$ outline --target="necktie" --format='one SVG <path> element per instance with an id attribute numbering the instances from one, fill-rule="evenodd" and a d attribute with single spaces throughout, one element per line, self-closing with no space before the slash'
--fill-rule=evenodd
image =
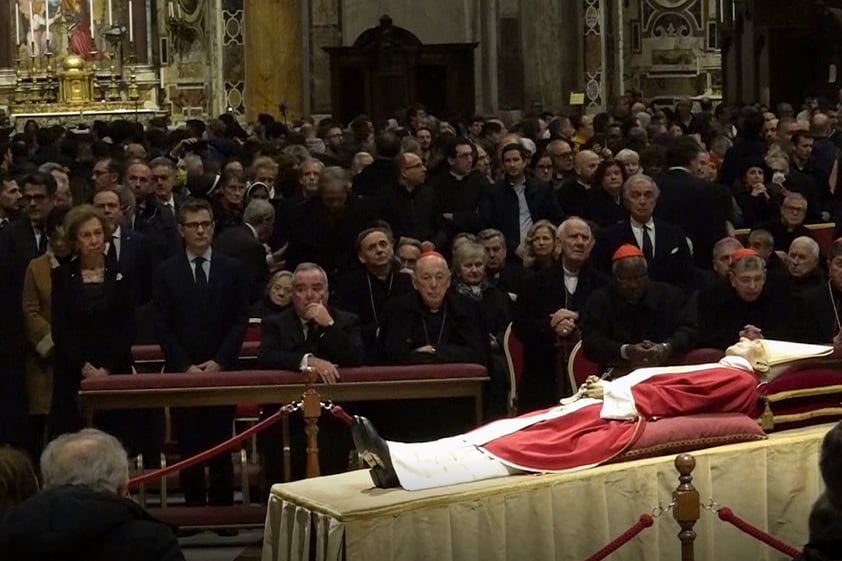
<path id="1" fill-rule="evenodd" d="M 650 228 L 645 223 L 642 227 L 642 245 L 643 245 L 642 249 L 647 261 L 652 261 L 654 257 L 654 253 L 652 241 L 650 235 Z"/>
<path id="2" fill-rule="evenodd" d="M 521 235 L 520 240 L 522 241 L 526 240 L 527 235 L 533 224 L 533 222 L 528 204 L 525 195 L 525 185 L 512 186 L 518 199 L 519 222 Z"/>
<path id="3" fill-rule="evenodd" d="M 118 240 L 118 236 L 112 236 L 112 239 L 109 245 L 108 253 L 108 257 L 111 262 L 115 263 L 119 263 L 119 257 L 117 249 L 117 245 L 116 240 Z"/>
<path id="4" fill-rule="evenodd" d="M 42 255 L 46 252 L 47 246 L 47 236 L 43 230 L 39 230 L 40 234 L 40 238 L 38 240 L 38 255 Z"/>
<path id="5" fill-rule="evenodd" d="M 205 271 L 203 265 L 207 260 L 203 257 L 195 257 L 194 260 L 195 272 L 195 276 L 196 284 L 198 288 L 203 289 L 207 288 L 208 283 L 208 279 Z"/>

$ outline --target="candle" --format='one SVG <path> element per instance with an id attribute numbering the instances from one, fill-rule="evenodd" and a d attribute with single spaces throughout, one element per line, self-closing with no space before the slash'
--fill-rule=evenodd
<path id="1" fill-rule="evenodd" d="M 177 4 L 177 6 L 178 18 L 181 19 L 182 17 L 182 9 L 179 1 Z"/>
<path id="2" fill-rule="evenodd" d="M 49 10 L 49 0 L 45 0 L 45 11 L 46 29 L 47 41 L 49 42 L 50 19 Z"/>
<path id="3" fill-rule="evenodd" d="M 16 46 L 19 47 L 20 43 L 20 14 L 19 5 L 16 1 L 15 5 L 16 11 L 15 17 L 16 19 Z"/>
<path id="4" fill-rule="evenodd" d="M 171 0 L 168 4 L 170 18 L 174 18 L 175 16 L 173 3 Z"/>
<path id="5" fill-rule="evenodd" d="M 113 26 L 112 2 L 112 0 L 108 0 L 108 14 L 109 26 Z"/>
<path id="6" fill-rule="evenodd" d="M 89 13 L 90 19 L 89 23 L 90 29 L 90 33 L 92 40 L 94 37 L 94 7 L 93 0 L 89 0 Z"/>
<path id="7" fill-rule="evenodd" d="M 129 41 L 133 43 L 133 0 L 129 0 L 128 5 L 129 27 Z"/>
<path id="8" fill-rule="evenodd" d="M 34 27 L 33 8 L 32 1 L 30 0 L 29 3 L 29 27 L 31 36 L 34 37 Z"/>

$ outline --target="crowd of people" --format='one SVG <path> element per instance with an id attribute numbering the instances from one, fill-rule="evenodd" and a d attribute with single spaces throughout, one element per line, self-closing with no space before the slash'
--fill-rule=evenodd
<path id="1" fill-rule="evenodd" d="M 378 127 L 363 115 L 348 124 L 305 119 L 286 125 L 265 114 L 245 129 L 229 114 L 169 130 L 166 123 L 95 122 L 88 131 L 27 123 L 22 132 L 0 140 L 0 367 L 0 439 L 37 457 L 48 439 L 81 427 L 77 390 L 85 378 L 133 373 L 132 344 L 157 342 L 163 351 L 166 373 L 234 371 L 249 321 L 262 322 L 258 368 L 314 371 L 324 383 L 342 383 L 341 368 L 355 365 L 469 362 L 488 366 L 487 418 L 504 414 L 509 384 L 503 356 L 504 334 L 510 323 L 524 346 L 526 367 L 518 389 L 521 411 L 553 404 L 570 392 L 562 366 L 579 339 L 586 356 L 614 377 L 638 367 L 666 364 L 697 347 L 725 348 L 747 336 L 829 343 L 839 338 L 838 300 L 842 297 L 842 240 L 823 257 L 806 224 L 834 220 L 842 211 L 837 169 L 842 137 L 837 104 L 809 98 L 799 113 L 786 103 L 775 108 L 703 104 L 695 113 L 687 100 L 671 110 L 645 104 L 630 91 L 605 114 L 532 114 L 515 123 L 489 117 L 441 120 L 415 105 Z M 223 407 L 174 412 L 182 455 L 197 453 L 230 434 L 233 411 Z M 205 492 L 202 467 L 181 474 L 187 504 L 231 503 L 232 464 L 212 461 L 210 496 Z M 146 423 L 133 413 L 115 412 L 97 421 L 133 448 Z M 744 242 L 733 236 L 736 228 L 751 229 Z"/>

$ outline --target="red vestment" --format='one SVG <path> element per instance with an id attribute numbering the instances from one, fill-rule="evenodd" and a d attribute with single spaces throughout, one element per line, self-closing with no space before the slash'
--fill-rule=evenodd
<path id="1" fill-rule="evenodd" d="M 758 379 L 751 371 L 718 363 L 691 372 L 673 373 L 661 372 L 638 382 L 631 386 L 637 417 L 633 420 L 609 420 L 601 418 L 602 404 L 594 403 L 565 415 L 541 421 L 482 444 L 481 448 L 508 466 L 529 471 L 560 471 L 593 466 L 606 462 L 632 446 L 642 432 L 647 421 L 659 417 L 671 417 L 711 412 L 756 415 Z M 543 414 L 553 408 L 528 414 L 532 416 Z"/>

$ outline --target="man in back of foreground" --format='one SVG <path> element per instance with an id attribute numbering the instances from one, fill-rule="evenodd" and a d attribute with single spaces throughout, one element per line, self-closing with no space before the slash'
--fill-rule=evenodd
<path id="1" fill-rule="evenodd" d="M 126 451 L 115 437 L 95 429 L 85 429 L 76 433 L 64 434 L 48 444 L 41 457 L 41 468 L 44 480 L 44 491 L 30 498 L 12 510 L 0 524 L 0 550 L 4 560 L 31 561 L 75 559 L 90 561 L 183 561 L 184 557 L 175 536 L 169 527 L 151 517 L 137 504 L 128 498 L 129 471 Z"/>

